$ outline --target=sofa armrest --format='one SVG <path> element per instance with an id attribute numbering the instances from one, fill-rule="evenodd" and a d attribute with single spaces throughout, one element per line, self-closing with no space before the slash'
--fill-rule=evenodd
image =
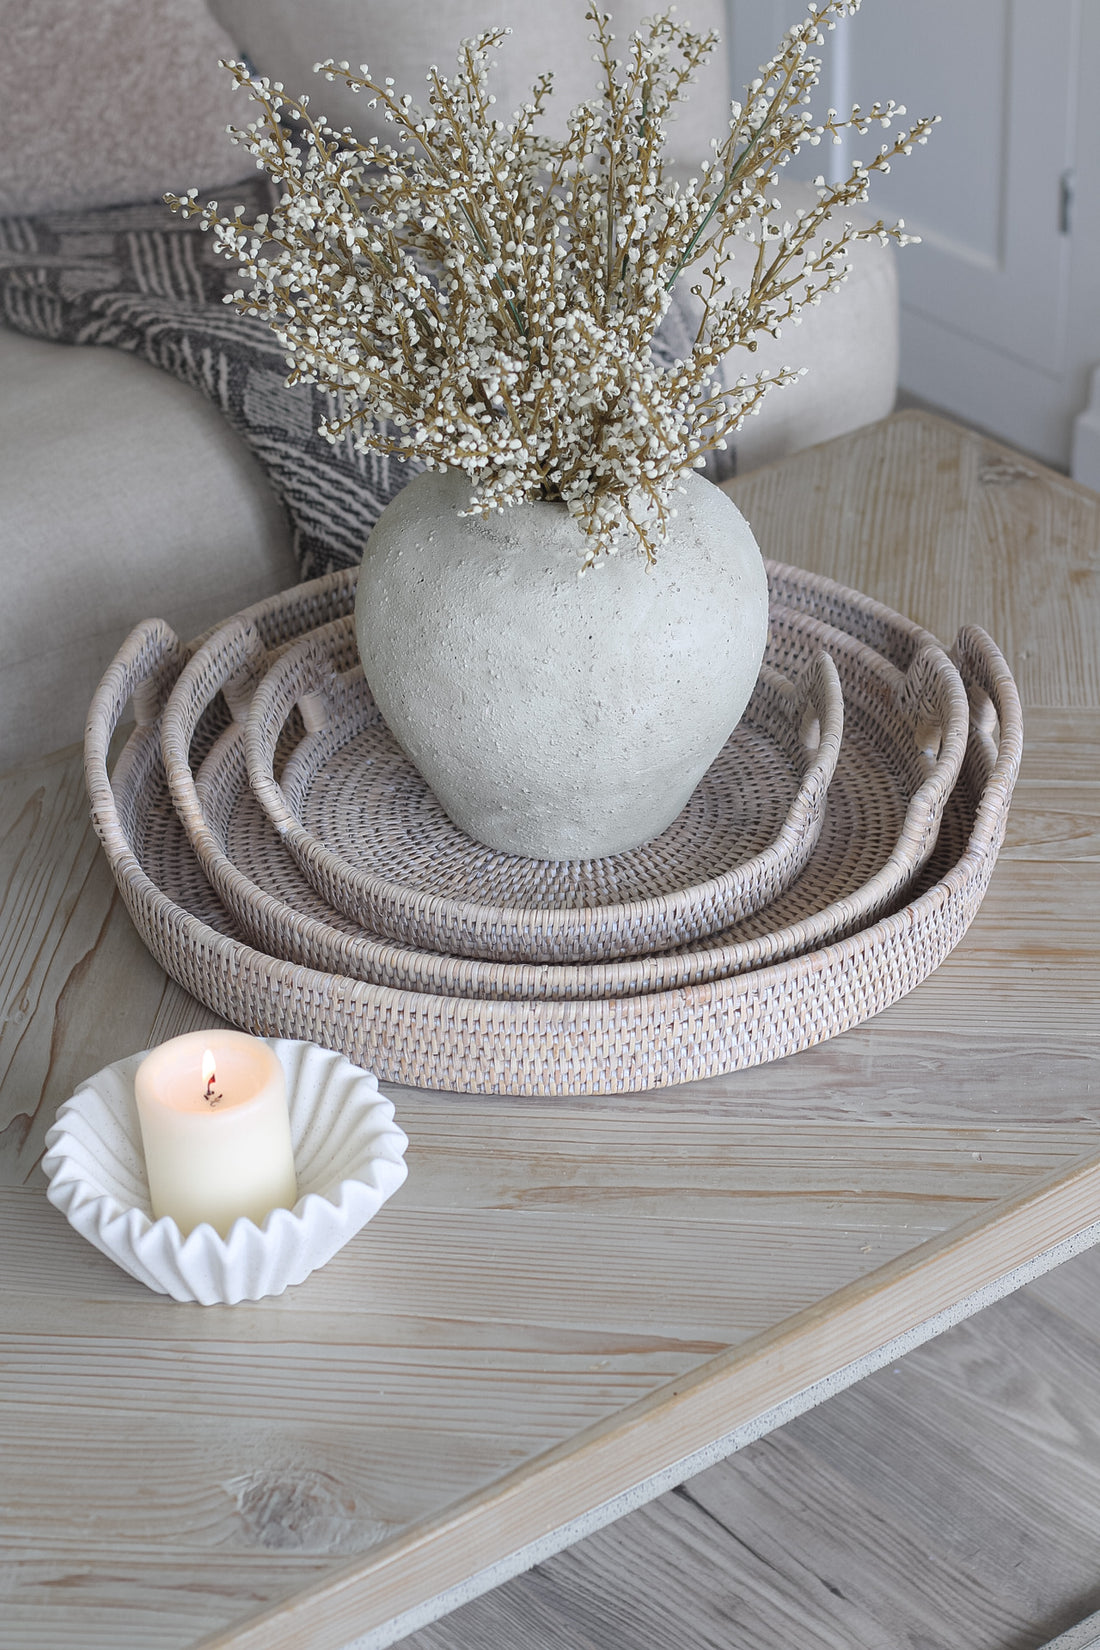
<path id="1" fill-rule="evenodd" d="M 0 327 L 0 542 L 5 598 L 0 607 L 0 771 L 81 738 L 88 704 L 103 670 L 127 632 L 141 619 L 157 615 L 186 636 L 297 579 L 286 517 L 255 458 L 202 394 L 130 355 L 108 348 L 72 346 L 33 340 Z"/>

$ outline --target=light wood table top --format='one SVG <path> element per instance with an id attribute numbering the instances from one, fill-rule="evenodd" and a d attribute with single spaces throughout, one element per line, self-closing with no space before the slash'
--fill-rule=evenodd
<path id="1" fill-rule="evenodd" d="M 213 1019 L 154 965 L 132 928 L 88 824 L 78 752 L 66 751 L 7 777 L 0 793 L 0 1527 L 4 1551 L 0 1643 L 7 1650 L 273 1650 L 383 1644 L 416 1622 L 424 1601 L 603 1518 L 818 1392 L 1095 1236 L 1100 1213 L 1100 760 L 1100 498 L 974 434 L 921 414 L 905 414 L 741 479 L 732 488 L 767 555 L 828 574 L 915 618 L 949 643 L 962 622 L 983 624 L 1007 654 L 1024 698 L 1027 751 L 992 889 L 962 945 L 926 983 L 864 1027 L 775 1065 L 671 1090 L 584 1100 L 472 1098 L 387 1087 L 410 1138 L 408 1184 L 331 1264 L 285 1297 L 239 1308 L 182 1306 L 153 1295 L 82 1241 L 44 1199 L 40 1157 L 56 1109 L 83 1078 L 115 1059 Z"/>

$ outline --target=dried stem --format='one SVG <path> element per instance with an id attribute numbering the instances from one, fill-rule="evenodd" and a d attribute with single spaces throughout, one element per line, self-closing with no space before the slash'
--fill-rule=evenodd
<path id="1" fill-rule="evenodd" d="M 225 65 L 261 113 L 230 136 L 248 149 L 276 183 L 280 204 L 252 225 L 188 194 L 165 197 L 174 209 L 199 218 L 225 256 L 240 265 L 242 285 L 226 301 L 268 321 L 287 353 L 292 382 L 317 382 L 336 397 L 325 436 L 463 471 L 471 481 L 471 511 L 484 512 L 543 497 L 563 500 L 586 532 L 586 566 L 633 538 L 651 560 L 661 543 L 678 479 L 734 432 L 772 386 L 793 381 L 795 368 L 714 382 L 739 346 L 750 351 L 844 279 L 848 250 L 863 239 L 907 241 L 902 225 L 840 223 L 830 239 L 830 215 L 866 198 L 870 178 L 929 135 L 931 119 L 910 125 L 836 186 L 817 179 L 817 202 L 788 223 L 768 195 L 782 167 L 807 144 L 890 125 L 906 111 L 889 103 L 814 124 L 807 107 L 821 68 L 812 51 L 859 0 L 827 0 L 793 28 L 732 110 L 728 131 L 687 184 L 669 182 L 664 171 L 665 122 L 717 44 L 662 12 L 633 33 L 619 62 L 609 16 L 593 0 L 587 11 L 603 84 L 569 116 L 566 138 L 554 141 L 537 131 L 553 86 L 549 74 L 538 78 L 528 102 L 506 122 L 495 117 L 489 89 L 490 56 L 509 31 L 493 28 L 464 43 L 453 76 L 430 70 L 426 110 L 363 66 L 321 63 L 319 72 L 364 96 L 392 129 L 392 141 L 357 141 L 237 62 Z M 651 351 L 675 284 L 690 269 L 701 315 L 685 359 L 658 366 Z M 755 246 L 755 260 L 743 286 L 730 285 L 731 255 L 739 238 Z"/>

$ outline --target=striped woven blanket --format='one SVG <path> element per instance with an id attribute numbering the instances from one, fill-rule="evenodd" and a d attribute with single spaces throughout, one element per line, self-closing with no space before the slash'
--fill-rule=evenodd
<path id="1" fill-rule="evenodd" d="M 238 284 L 234 269 L 213 251 L 212 237 L 157 202 L 76 213 L 0 218 L 0 321 L 25 334 L 58 342 L 107 345 L 130 351 L 206 394 L 249 445 L 287 511 L 302 580 L 357 563 L 380 510 L 423 465 L 372 452 L 357 452 L 349 438 L 334 447 L 317 434 L 322 418 L 334 412 L 332 393 L 309 384 L 286 388 L 286 359 L 265 321 L 239 315 L 223 303 L 224 292 Z M 655 343 L 654 356 L 669 361 L 688 352 L 691 336 L 686 319 L 674 305 Z M 270 205 L 270 184 L 261 178 L 231 186 L 233 204 L 243 203 L 250 218 Z M 718 479 L 733 473 L 732 454 L 726 452 Z"/>

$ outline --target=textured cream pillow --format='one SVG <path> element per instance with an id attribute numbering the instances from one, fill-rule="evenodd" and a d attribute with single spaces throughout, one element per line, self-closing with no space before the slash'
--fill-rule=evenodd
<path id="1" fill-rule="evenodd" d="M 245 94 L 233 95 L 230 78 L 218 65 L 219 58 L 238 56 L 237 47 L 199 0 L 0 0 L 0 213 L 36 213 L 154 199 L 164 191 L 218 185 L 253 173 L 255 163 L 225 137 L 226 124 L 247 119 Z"/>
<path id="2" fill-rule="evenodd" d="M 527 99 L 536 76 L 549 69 L 555 73 L 555 89 L 545 119 L 546 130 L 563 132 L 568 111 L 597 90 L 599 70 L 592 61 L 591 24 L 585 21 L 586 0 L 310 0 L 210 0 L 211 9 L 264 76 L 282 81 L 290 95 L 310 94 L 312 107 L 340 126 L 348 123 L 359 138 L 393 133 L 367 106 L 367 99 L 312 73 L 314 62 L 330 57 L 357 67 L 365 61 L 376 74 L 393 77 L 398 90 L 426 105 L 425 73 L 433 63 L 448 75 L 454 69 L 459 41 L 499 24 L 514 31 L 495 54 L 498 65 L 491 83 L 502 119 Z M 711 139 L 726 134 L 730 97 L 725 46 L 720 43 L 670 127 L 668 153 L 691 167 L 707 156 Z M 726 30 L 725 0 L 682 0 L 679 15 L 697 30 Z M 662 9 L 651 0 L 610 0 L 614 31 L 621 43 L 644 17 Z"/>

